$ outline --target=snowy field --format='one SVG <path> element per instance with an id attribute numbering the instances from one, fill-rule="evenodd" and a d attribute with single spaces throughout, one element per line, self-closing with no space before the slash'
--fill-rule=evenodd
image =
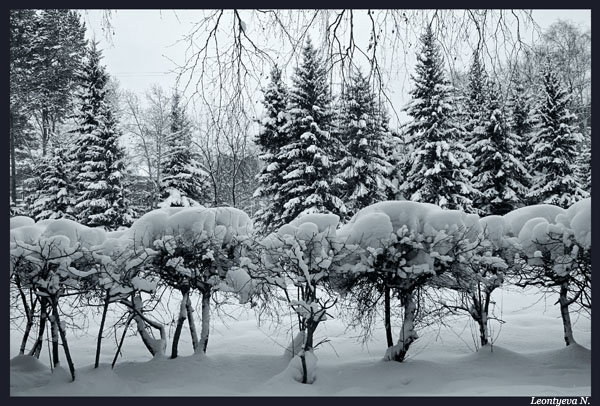
<path id="1" fill-rule="evenodd" d="M 317 330 L 316 342 L 326 337 L 331 341 L 317 347 L 318 366 L 317 379 L 313 385 L 304 385 L 295 381 L 287 370 L 288 360 L 282 355 L 291 338 L 286 326 L 258 325 L 254 312 L 246 305 L 233 305 L 228 310 L 234 318 L 221 319 L 215 315 L 206 355 L 193 355 L 187 329 L 182 334 L 179 359 L 152 359 L 138 336 L 127 337 L 122 354 L 113 371 L 110 366 L 116 347 L 113 337 L 105 340 L 99 370 L 93 368 L 97 320 L 90 318 L 88 333 L 69 333 L 71 349 L 77 370 L 77 380 L 71 383 L 62 351 L 61 367 L 52 374 L 49 367 L 49 354 L 46 346 L 39 361 L 28 357 L 17 357 L 21 337 L 20 332 L 11 330 L 10 396 L 392 396 L 591 396 L 591 323 L 589 319 L 573 315 L 574 335 L 579 344 L 565 348 L 562 337 L 562 325 L 555 297 L 544 298 L 536 292 L 506 287 L 495 292 L 496 314 L 506 322 L 501 325 L 492 321 L 493 347 L 475 352 L 476 327 L 466 317 L 449 319 L 446 326 L 430 326 L 420 332 L 420 337 L 410 349 L 408 359 L 403 363 L 381 361 L 385 352 L 385 334 L 382 328 L 376 331 L 373 338 L 363 346 L 357 339 L 358 331 L 346 330 L 342 320 L 336 318 L 322 323 Z"/>

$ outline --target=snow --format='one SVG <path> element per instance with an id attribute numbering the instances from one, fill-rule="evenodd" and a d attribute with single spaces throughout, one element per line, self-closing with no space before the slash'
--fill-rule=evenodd
<path id="1" fill-rule="evenodd" d="M 567 209 L 567 215 L 570 220 L 570 228 L 573 230 L 576 241 L 587 249 L 591 248 L 591 198 L 586 198 L 574 204 Z"/>
<path id="2" fill-rule="evenodd" d="M 512 211 L 504 215 L 507 226 L 507 231 L 511 232 L 511 236 L 518 237 L 523 227 L 530 219 L 538 217 L 553 223 L 559 214 L 565 214 L 565 210 L 555 205 L 543 204 L 538 205 L 523 207 Z"/>
<path id="3" fill-rule="evenodd" d="M 382 354 L 385 348 L 385 333 L 378 325 L 374 337 L 364 346 L 355 340 L 356 330 L 346 328 L 336 313 L 331 321 L 319 326 L 317 340 L 327 337 L 331 343 L 316 348 L 315 355 L 318 359 L 318 377 L 312 385 L 303 385 L 296 380 L 298 367 L 280 354 L 290 340 L 289 334 L 282 329 L 257 324 L 253 310 L 236 306 L 225 309 L 235 319 L 216 320 L 212 329 L 209 353 L 193 355 L 188 332 L 184 330 L 181 335 L 180 356 L 176 359 L 160 358 L 152 359 L 138 337 L 127 337 L 123 349 L 123 356 L 112 371 L 110 367 L 115 348 L 113 340 L 105 340 L 100 366 L 96 371 L 93 367 L 97 316 L 90 319 L 90 331 L 70 338 L 71 349 L 77 368 L 77 380 L 71 384 L 67 371 L 61 368 L 51 375 L 47 356 L 35 360 L 27 356 L 17 356 L 20 339 L 19 331 L 11 330 L 10 351 L 10 396 L 446 396 L 591 396 L 591 321 L 580 317 L 573 326 L 579 343 L 564 348 L 559 310 L 535 291 L 524 292 L 501 289 L 494 293 L 496 300 L 502 306 L 504 323 L 501 329 L 494 331 L 494 344 L 474 352 L 472 347 L 470 323 L 466 318 L 452 318 L 447 326 L 435 325 L 422 330 L 420 339 L 413 344 L 414 352 L 405 363 L 382 362 Z M 179 302 L 173 300 L 172 307 L 177 308 Z"/>
<path id="4" fill-rule="evenodd" d="M 33 225 L 35 222 L 32 218 L 24 216 L 16 216 L 10 218 L 10 229 L 18 228 L 20 227 Z"/>

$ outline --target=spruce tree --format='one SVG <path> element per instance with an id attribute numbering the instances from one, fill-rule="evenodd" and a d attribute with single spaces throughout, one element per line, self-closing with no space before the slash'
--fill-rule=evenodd
<path id="1" fill-rule="evenodd" d="M 282 78 L 282 71 L 275 65 L 271 71 L 270 82 L 264 90 L 264 98 L 263 102 L 265 113 L 261 123 L 261 129 L 255 141 L 260 150 L 260 159 L 264 164 L 257 178 L 259 185 L 253 196 L 262 199 L 264 206 L 255 213 L 255 227 L 260 232 L 271 231 L 274 220 L 284 211 L 283 206 L 284 202 L 279 196 L 280 187 L 283 182 L 281 168 L 283 161 L 279 155 L 280 149 L 289 143 L 289 135 L 283 130 L 288 120 L 287 107 L 289 97 L 287 88 Z"/>
<path id="2" fill-rule="evenodd" d="M 74 213 L 74 194 L 71 170 L 64 153 L 61 149 L 55 149 L 53 156 L 43 157 L 36 169 L 37 180 L 36 185 L 37 190 L 30 204 L 30 214 L 37 221 L 47 219 L 58 219 L 62 218 L 75 220 Z"/>
<path id="3" fill-rule="evenodd" d="M 80 223 L 90 226 L 101 226 L 110 230 L 129 225 L 132 221 L 127 194 L 122 182 L 125 172 L 124 151 L 118 142 L 120 135 L 111 108 L 106 99 L 106 85 L 108 77 L 104 67 L 100 64 L 101 52 L 94 42 L 90 48 L 87 61 L 82 72 L 82 89 L 79 95 L 80 103 L 76 119 L 78 124 L 73 152 L 76 193 L 76 217 Z"/>
<path id="4" fill-rule="evenodd" d="M 302 51 L 303 59 L 293 78 L 293 87 L 290 92 L 289 114 L 291 119 L 282 131 L 290 136 L 289 144 L 282 147 L 277 157 L 283 181 L 277 199 L 282 202 L 283 212 L 274 216 L 273 226 L 278 227 L 289 222 L 302 213 L 328 212 L 343 216 L 346 210 L 343 201 L 336 195 L 342 182 L 335 178 L 335 158 L 341 144 L 332 134 L 332 101 L 323 60 L 318 55 L 309 38 Z"/>
<path id="5" fill-rule="evenodd" d="M 191 125 L 185 114 L 185 110 L 181 103 L 181 96 L 176 92 L 173 97 L 170 118 L 170 132 L 166 140 L 167 151 L 166 157 L 162 163 L 161 197 L 162 201 L 160 207 L 182 207 L 197 206 L 211 199 L 207 195 L 210 189 L 208 182 L 208 174 L 201 166 L 197 156 L 191 148 Z"/>
<path id="6" fill-rule="evenodd" d="M 542 93 L 540 102 L 535 111 L 535 124 L 533 136 L 530 141 L 533 151 L 527 159 L 530 161 L 534 172 L 532 189 L 527 196 L 534 204 L 545 203 L 552 204 L 567 208 L 577 201 L 588 196 L 578 176 L 576 169 L 576 160 L 578 156 L 578 148 L 583 139 L 577 129 L 576 116 L 569 111 L 570 96 L 560 83 L 551 65 L 547 63 L 542 73 Z"/>
<path id="7" fill-rule="evenodd" d="M 508 121 L 511 131 L 515 134 L 521 145 L 521 154 L 523 162 L 529 173 L 528 178 L 523 185 L 529 188 L 531 184 L 531 171 L 530 162 L 526 159 L 533 151 L 530 143 L 533 127 L 533 106 L 532 95 L 525 85 L 524 80 L 517 65 L 511 81 L 511 87 L 508 100 Z M 530 202 L 526 201 L 527 205 Z"/>
<path id="8" fill-rule="evenodd" d="M 485 121 L 487 118 L 486 105 L 488 88 L 487 87 L 488 77 L 478 51 L 475 51 L 469 72 L 466 92 L 464 100 L 465 111 L 463 113 L 466 117 L 465 129 L 467 133 L 467 143 L 480 139 L 485 133 Z"/>
<path id="9" fill-rule="evenodd" d="M 401 187 L 404 197 L 411 200 L 436 204 L 444 208 L 472 211 L 472 196 L 474 191 L 470 183 L 471 173 L 467 168 L 474 161 L 464 146 L 464 130 L 457 121 L 456 102 L 453 89 L 445 78 L 442 55 L 430 27 L 429 26 L 421 37 L 422 45 L 421 51 L 417 56 L 416 75 L 412 76 L 415 87 L 411 92 L 412 100 L 405 110 L 413 119 L 406 126 L 407 141 L 411 149 L 407 162 L 405 180 Z"/>
<path id="10" fill-rule="evenodd" d="M 518 136 L 509 128 L 500 96 L 500 90 L 497 84 L 490 82 L 487 86 L 487 98 L 484 102 L 483 119 L 483 134 L 474 140 L 470 151 L 475 161 L 473 165 L 473 187 L 480 191 L 475 199 L 474 206 L 485 215 L 503 215 L 523 205 L 523 199 L 527 191 L 528 179 L 528 173 L 522 161 L 521 151 L 522 145 Z"/>
<path id="11" fill-rule="evenodd" d="M 385 112 L 381 111 L 372 88 L 359 69 L 351 77 L 349 83 L 342 93 L 341 102 L 341 111 L 338 131 L 342 143 L 345 147 L 344 157 L 340 160 L 339 177 L 345 182 L 341 198 L 345 202 L 347 209 L 347 217 L 350 217 L 362 208 L 379 201 L 386 200 L 388 190 L 393 187 L 388 177 L 393 170 L 386 156 L 391 148 L 390 143 L 391 134 L 387 129 L 387 124 Z"/>

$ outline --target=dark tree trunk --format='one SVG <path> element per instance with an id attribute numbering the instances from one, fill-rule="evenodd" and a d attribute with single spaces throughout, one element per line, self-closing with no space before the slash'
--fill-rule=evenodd
<path id="1" fill-rule="evenodd" d="M 189 297 L 186 303 L 186 305 L 187 317 L 191 336 L 194 353 L 196 353 L 198 346 L 198 339 L 196 327 L 193 315 L 193 310 L 191 301 Z"/>
<path id="2" fill-rule="evenodd" d="M 104 304 L 103 309 L 102 316 L 97 339 L 97 344 L 95 362 L 95 368 L 98 368 L 99 364 L 100 355 L 101 349 L 101 345 L 104 328 L 107 313 L 110 302 L 108 292 Z"/>
<path id="3" fill-rule="evenodd" d="M 48 322 L 48 303 L 46 298 L 42 297 L 40 300 L 41 313 L 40 314 L 40 321 L 38 333 L 38 336 L 29 354 L 30 356 L 34 356 L 39 359 L 39 358 L 43 344 L 43 339 L 45 331 L 47 320 Z"/>
<path id="4" fill-rule="evenodd" d="M 16 285 L 18 289 L 20 297 L 23 303 L 25 313 L 27 321 L 20 348 L 19 353 L 20 355 L 24 355 L 27 342 L 32 328 L 34 323 L 34 314 L 37 301 L 32 299 L 31 308 L 27 302 L 27 298 L 20 284 L 20 279 L 19 281 L 18 275 L 15 279 Z"/>
<path id="5" fill-rule="evenodd" d="M 66 336 L 66 332 L 62 325 L 60 321 L 60 316 L 59 318 L 57 303 L 53 299 L 52 304 L 54 320 L 60 336 L 62 342 L 63 348 L 71 375 L 73 382 L 75 379 L 75 370 L 73 360 L 72 360 Z"/>
<path id="6" fill-rule="evenodd" d="M 177 358 L 178 354 L 178 345 L 181 333 L 184 323 L 186 319 L 187 311 L 187 302 L 189 298 L 189 287 L 185 287 L 181 288 L 182 298 L 180 306 L 177 324 L 175 331 L 173 340 L 172 345 L 172 350 L 171 359 Z"/>
<path id="7" fill-rule="evenodd" d="M 393 346 L 393 339 L 391 325 L 391 304 L 390 291 L 390 287 L 386 285 L 384 288 L 384 320 L 385 328 L 387 343 L 388 348 Z"/>
<path id="8" fill-rule="evenodd" d="M 568 346 L 576 342 L 573 335 L 572 327 L 569 310 L 568 287 L 568 283 L 563 283 L 561 286 L 559 299 L 561 315 L 563 323 L 564 337 L 565 342 L 567 347 Z"/>
<path id="9" fill-rule="evenodd" d="M 118 347 L 112 362 L 111 367 L 113 369 L 115 365 L 119 354 L 120 354 L 121 350 L 127 331 L 128 328 L 133 318 L 132 316 L 129 316 L 122 334 L 121 338 L 119 342 Z"/>

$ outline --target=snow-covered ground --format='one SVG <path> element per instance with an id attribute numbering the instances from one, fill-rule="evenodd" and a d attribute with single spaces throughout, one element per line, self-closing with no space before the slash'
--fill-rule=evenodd
<path id="1" fill-rule="evenodd" d="M 410 349 L 408 358 L 404 363 L 384 362 L 385 334 L 379 327 L 373 338 L 364 345 L 357 341 L 358 331 L 345 329 L 343 322 L 337 318 L 322 323 L 317 330 L 316 342 L 326 337 L 331 341 L 319 346 L 315 352 L 318 359 L 318 377 L 313 385 L 304 385 L 295 381 L 286 369 L 288 361 L 282 354 L 290 339 L 286 326 L 258 325 L 253 311 L 246 305 L 231 306 L 228 310 L 235 318 L 221 319 L 215 315 L 207 355 L 193 355 L 187 329 L 182 334 L 179 359 L 152 359 L 138 337 L 127 337 L 122 356 L 112 371 L 110 365 L 116 346 L 113 338 L 105 340 L 100 369 L 93 368 L 97 322 L 90 318 L 88 333 L 70 334 L 70 344 L 77 371 L 77 380 L 71 383 L 62 352 L 62 367 L 52 374 L 48 365 L 48 350 L 45 346 L 39 361 L 29 357 L 17 357 L 21 337 L 19 332 L 11 330 L 11 348 L 10 391 L 12 396 L 302 396 L 460 396 L 591 396 L 591 322 L 588 318 L 574 316 L 574 335 L 579 344 L 565 348 L 562 337 L 562 326 L 558 306 L 554 306 L 555 297 L 544 298 L 535 291 L 524 292 L 513 288 L 504 288 L 494 293 L 497 314 L 506 322 L 501 325 L 492 323 L 494 346 L 476 352 L 474 346 L 476 331 L 468 318 L 449 319 L 446 326 L 430 326 L 420 332 L 420 337 Z"/>

